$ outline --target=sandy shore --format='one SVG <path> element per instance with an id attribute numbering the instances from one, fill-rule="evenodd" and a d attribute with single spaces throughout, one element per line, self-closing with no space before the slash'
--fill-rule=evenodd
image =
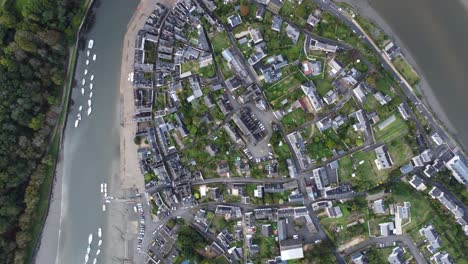
<path id="1" fill-rule="evenodd" d="M 420 76 L 421 80 L 417 87 L 419 91 L 423 96 L 423 100 L 424 102 L 444 125 L 452 135 L 456 135 L 457 132 L 440 104 L 437 100 L 433 92 L 433 90 L 422 73 L 421 69 L 409 52 L 408 49 L 398 36 L 388 24 L 371 5 L 368 0 L 337 0 L 337 2 L 344 2 L 353 6 L 357 11 L 359 15 L 366 18 L 374 23 L 388 35 L 401 49 L 403 55 Z M 468 0 L 463 0 L 467 2 Z"/>
<path id="2" fill-rule="evenodd" d="M 134 115 L 134 96 L 132 83 L 128 81 L 128 74 L 133 71 L 135 42 L 136 35 L 154 9 L 155 0 L 141 0 L 127 27 L 123 43 L 121 68 L 120 73 L 120 158 L 119 171 L 113 173 L 108 184 L 110 196 L 119 197 L 128 197 L 131 189 L 138 189 L 140 193 L 144 192 L 144 179 L 140 171 L 137 158 L 137 147 L 134 143 L 134 138 L 136 131 L 136 123 L 133 119 Z M 122 263 L 122 260 L 134 260 L 136 251 L 137 223 L 136 219 L 131 216 L 133 212 L 133 204 L 129 204 L 125 202 L 113 202 L 108 206 L 107 223 L 107 227 L 104 231 L 105 240 L 104 241 L 105 245 L 104 257 L 105 263 Z"/>

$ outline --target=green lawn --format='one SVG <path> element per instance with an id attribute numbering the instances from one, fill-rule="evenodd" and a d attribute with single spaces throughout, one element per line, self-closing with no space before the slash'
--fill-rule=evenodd
<path id="1" fill-rule="evenodd" d="M 375 43 L 381 47 L 383 47 L 384 41 L 388 40 L 388 36 L 380 29 L 373 23 L 366 19 L 359 16 L 355 18 L 358 22 L 371 37 L 374 41 Z"/>
<path id="2" fill-rule="evenodd" d="M 286 133 L 290 133 L 291 132 L 299 126 L 308 121 L 312 121 L 314 117 L 313 114 L 307 113 L 302 109 L 298 108 L 289 113 L 282 118 L 281 122 L 283 125 L 286 131 Z"/>
<path id="3" fill-rule="evenodd" d="M 231 43 L 227 34 L 225 31 L 221 31 L 223 32 L 218 32 L 211 38 L 211 42 L 213 49 L 213 50 L 216 55 L 221 53 L 223 51 L 231 46 Z"/>
<path id="4" fill-rule="evenodd" d="M 313 81 L 317 89 L 318 94 L 322 97 L 329 91 L 333 89 L 332 83 L 332 79 L 331 79 L 328 77 L 327 77 L 323 79 L 318 79 Z"/>
<path id="5" fill-rule="evenodd" d="M 409 128 L 407 123 L 403 120 L 399 114 L 400 113 L 396 113 L 394 114 L 396 118 L 397 119 L 390 124 L 382 130 L 379 130 L 378 126 L 379 122 L 374 126 L 375 136 L 377 140 L 380 140 L 384 142 L 388 142 L 402 137 L 408 134 Z M 385 121 L 385 119 L 381 119 L 381 122 Z"/>
<path id="6" fill-rule="evenodd" d="M 277 158 L 279 167 L 279 171 L 282 176 L 286 176 L 288 172 L 287 169 L 287 165 L 286 160 L 290 158 L 292 156 L 289 148 L 286 142 L 283 138 L 280 132 L 274 132 L 270 140 L 270 142 L 273 148 Z"/>
<path id="7" fill-rule="evenodd" d="M 411 85 L 415 85 L 419 82 L 420 78 L 416 72 L 414 70 L 402 56 L 398 56 L 393 62 L 394 65 L 400 73 Z"/>
<path id="8" fill-rule="evenodd" d="M 426 222 L 430 219 L 434 217 L 436 214 L 428 201 L 424 196 L 422 192 L 418 192 L 413 189 L 410 185 L 403 182 L 399 182 L 392 185 L 392 192 L 391 201 L 396 202 L 403 202 L 407 201 L 411 202 L 411 222 L 402 228 L 404 232 L 410 232 L 414 229 L 419 229 Z"/>
<path id="9" fill-rule="evenodd" d="M 266 97 L 270 102 L 282 97 L 283 96 L 294 91 L 300 87 L 301 83 L 301 79 L 298 78 L 299 72 L 292 74 L 284 78 L 277 83 L 264 89 Z"/>
<path id="10" fill-rule="evenodd" d="M 209 65 L 199 69 L 200 76 L 208 78 L 212 78 L 216 76 L 216 73 L 215 68 L 213 64 Z"/>
<path id="11" fill-rule="evenodd" d="M 193 74 L 194 74 L 198 73 L 200 69 L 199 66 L 199 62 L 196 60 L 191 60 L 186 62 L 182 64 L 181 65 L 181 72 L 183 73 L 189 71 Z"/>
<path id="12" fill-rule="evenodd" d="M 307 145 L 307 149 L 310 157 L 318 161 L 324 158 L 331 158 L 333 155 L 333 150 L 339 151 L 340 150 L 346 150 L 346 146 L 343 143 L 342 138 L 340 138 L 338 134 L 335 133 L 333 129 L 329 129 L 320 134 L 317 129 L 316 132 L 312 138 L 308 141 Z"/>

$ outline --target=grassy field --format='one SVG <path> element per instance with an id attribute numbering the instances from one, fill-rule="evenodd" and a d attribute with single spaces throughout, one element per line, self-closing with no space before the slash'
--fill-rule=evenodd
<path id="1" fill-rule="evenodd" d="M 220 53 L 231 46 L 231 43 L 227 34 L 224 30 L 223 32 L 218 32 L 210 39 L 212 44 L 214 53 L 217 54 L 222 54 Z"/>
<path id="2" fill-rule="evenodd" d="M 398 56 L 393 62 L 394 65 L 403 77 L 412 85 L 414 85 L 418 83 L 420 79 L 418 75 L 414 70 L 408 63 L 404 57 L 400 56 Z"/>
<path id="3" fill-rule="evenodd" d="M 270 142 L 273 148 L 277 158 L 279 165 L 279 171 L 282 176 L 288 175 L 287 174 L 287 165 L 286 160 L 290 158 L 292 156 L 289 148 L 285 140 L 284 140 L 279 132 L 274 132 L 270 140 Z"/>
<path id="4" fill-rule="evenodd" d="M 286 133 L 290 133 L 291 132 L 299 126 L 308 121 L 312 121 L 314 117 L 313 114 L 307 113 L 303 110 L 300 108 L 294 110 L 290 113 L 284 116 L 281 121 L 286 131 Z"/>
<path id="5" fill-rule="evenodd" d="M 374 127 L 375 135 L 376 139 L 384 142 L 388 142 L 402 137 L 406 135 L 408 135 L 407 134 L 409 130 L 408 124 L 403 120 L 399 114 L 400 113 L 395 113 L 395 117 L 396 117 L 395 121 L 394 121 L 382 130 L 381 130 L 376 126 L 381 123 L 379 123 L 375 126 Z M 382 122 L 386 120 L 385 119 L 380 121 Z"/>
<path id="6" fill-rule="evenodd" d="M 333 89 L 332 82 L 332 80 L 328 77 L 327 77 L 323 79 L 318 79 L 313 81 L 317 89 L 318 94 L 322 97 L 329 91 Z"/>
<path id="7" fill-rule="evenodd" d="M 384 44 L 388 39 L 388 36 L 380 29 L 373 23 L 366 19 L 359 16 L 355 18 L 358 22 L 371 37 L 377 45 L 379 45 L 382 49 Z"/>
<path id="8" fill-rule="evenodd" d="M 279 98 L 280 98 L 285 95 L 294 91 L 299 88 L 302 82 L 301 83 L 301 78 L 299 78 L 300 72 L 296 72 L 284 78 L 275 84 L 265 89 L 265 94 L 267 98 L 270 102 Z"/>
<path id="9" fill-rule="evenodd" d="M 181 72 L 183 73 L 189 71 L 193 73 L 191 74 L 195 74 L 198 73 L 200 68 L 199 67 L 199 62 L 196 60 L 191 60 L 186 62 L 182 64 L 181 65 Z"/>

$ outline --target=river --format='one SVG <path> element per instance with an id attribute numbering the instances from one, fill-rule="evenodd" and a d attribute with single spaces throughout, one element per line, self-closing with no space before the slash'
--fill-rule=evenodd
<path id="1" fill-rule="evenodd" d="M 96 253 L 98 241 L 97 229 L 106 223 L 106 215 L 102 211 L 102 197 L 99 184 L 119 172 L 119 146 L 120 142 L 119 133 L 119 90 L 121 55 L 124 35 L 130 18 L 138 4 L 138 0 L 97 0 L 92 12 L 93 21 L 84 38 L 87 46 L 88 39 L 94 39 L 94 45 L 88 58 L 86 50 L 81 50 L 78 55 L 75 76 L 76 85 L 72 91 L 72 99 L 74 104 L 70 109 L 64 137 L 63 148 L 60 155 L 62 159 L 58 168 L 57 173 L 60 178 L 57 182 L 61 187 L 61 199 L 57 199 L 60 195 L 54 193 L 54 201 L 48 217 L 36 262 L 40 264 L 61 263 L 73 264 L 84 263 L 90 232 L 94 236 L 88 263 L 92 263 Z M 85 114 L 88 108 L 90 76 L 94 75 L 93 85 L 92 112 L 89 117 Z M 74 127 L 79 105 L 84 106 L 81 112 L 82 118 L 78 128 Z M 81 81 L 86 77 L 85 94 L 81 95 Z M 99 263 L 111 263 L 110 259 L 103 260 L 98 257 Z M 97 55 L 96 61 L 92 60 L 93 53 Z M 85 69 L 89 70 L 85 77 L 84 73 Z M 61 216 L 53 215 L 59 211 Z M 104 251 L 100 256 L 107 255 Z M 54 186 L 54 191 L 60 189 Z M 85 64 L 89 58 L 89 65 Z"/>
<path id="2" fill-rule="evenodd" d="M 451 132 L 466 149 L 468 145 L 468 119 L 466 115 L 468 108 L 468 76 L 467 72 L 468 66 L 468 1 L 463 2 L 459 0 L 444 1 L 438 0 L 367 0 L 356 4 L 361 6 L 368 3 L 386 23 L 393 33 L 394 37 L 398 39 L 398 44 L 402 46 L 410 60 L 414 62 L 418 72 L 427 82 L 422 82 L 422 91 L 427 100 L 440 119 L 444 122 Z M 360 13 L 364 12 L 363 16 L 367 16 L 365 8 L 361 8 Z"/>

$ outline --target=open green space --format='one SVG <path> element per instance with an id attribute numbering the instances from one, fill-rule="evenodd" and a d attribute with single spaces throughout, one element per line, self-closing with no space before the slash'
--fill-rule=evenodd
<path id="1" fill-rule="evenodd" d="M 280 11 L 280 15 L 281 15 L 291 20 L 300 26 L 304 26 L 306 24 L 308 16 L 312 13 L 317 9 L 317 5 L 311 1 L 302 1 L 300 5 L 295 1 L 284 1 L 284 4 Z"/>
<path id="2" fill-rule="evenodd" d="M 379 129 L 378 126 L 381 123 L 378 123 L 374 126 L 375 136 L 377 140 L 380 140 L 384 142 L 388 142 L 402 137 L 408 134 L 409 129 L 408 126 L 407 121 L 404 121 L 398 113 L 393 114 L 395 115 L 396 119 L 390 124 L 382 130 Z M 381 122 L 385 122 L 385 118 L 384 120 L 381 120 Z"/>
<path id="3" fill-rule="evenodd" d="M 345 150 L 347 149 L 339 135 L 335 133 L 334 129 L 329 129 L 321 133 L 316 129 L 314 134 L 310 140 L 308 140 L 307 147 L 308 152 L 310 157 L 318 161 L 324 158 L 328 159 L 333 156 L 333 150 L 337 151 L 341 150 Z"/>
<path id="4" fill-rule="evenodd" d="M 199 72 L 200 76 L 207 78 L 212 78 L 216 76 L 216 72 L 215 67 L 212 63 L 211 65 L 206 66 L 199 69 Z"/>
<path id="5" fill-rule="evenodd" d="M 314 83 L 317 89 L 318 94 L 322 97 L 326 95 L 326 93 L 333 89 L 332 82 L 334 81 L 329 77 L 328 76 L 322 79 L 317 79 L 313 80 Z"/>
<path id="6" fill-rule="evenodd" d="M 216 55 L 221 54 L 221 52 L 230 47 L 231 45 L 231 43 L 227 34 L 225 31 L 221 31 L 223 32 L 216 32 L 213 37 L 210 38 L 211 43 L 213 48 L 213 50 Z"/>
<path id="7" fill-rule="evenodd" d="M 326 212 L 323 212 L 319 215 L 321 224 L 330 238 L 337 246 L 342 245 L 357 237 L 368 238 L 367 221 L 368 217 L 367 204 L 366 198 L 359 197 L 339 205 L 344 217 L 336 218 L 328 218 Z M 352 225 L 348 227 L 349 223 Z"/>
<path id="8" fill-rule="evenodd" d="M 270 142 L 274 150 L 274 152 L 278 161 L 279 171 L 280 175 L 284 176 L 288 176 L 287 164 L 286 160 L 291 158 L 291 152 L 287 144 L 282 135 L 279 131 L 275 131 L 277 132 L 273 132 Z"/>
<path id="9" fill-rule="evenodd" d="M 412 68 L 404 57 L 400 56 L 398 56 L 393 62 L 394 65 L 400 73 L 411 85 L 415 85 L 419 82 L 420 78 L 413 68 Z"/>
<path id="10" fill-rule="evenodd" d="M 281 122 L 283 125 L 286 131 L 284 132 L 288 133 L 292 132 L 295 129 L 306 122 L 313 120 L 314 116 L 313 114 L 305 112 L 302 108 L 298 108 L 282 117 Z"/>
<path id="11" fill-rule="evenodd" d="M 284 78 L 275 84 L 272 85 L 268 87 L 264 88 L 264 90 L 266 97 L 270 102 L 282 97 L 283 96 L 294 91 L 299 88 L 301 84 L 302 78 L 298 77 L 301 75 L 299 71 L 295 73 L 290 75 Z"/>
<path id="12" fill-rule="evenodd" d="M 366 19 L 359 16 L 358 15 L 355 19 L 369 35 L 372 39 L 379 47 L 383 48 L 384 43 L 388 41 L 388 36 L 379 28 L 372 22 Z"/>
<path id="13" fill-rule="evenodd" d="M 187 61 L 182 64 L 181 65 L 181 71 L 182 73 L 190 71 L 193 75 L 194 74 L 198 73 L 200 69 L 199 64 L 200 63 L 196 60 L 189 60 L 191 61 Z"/>

